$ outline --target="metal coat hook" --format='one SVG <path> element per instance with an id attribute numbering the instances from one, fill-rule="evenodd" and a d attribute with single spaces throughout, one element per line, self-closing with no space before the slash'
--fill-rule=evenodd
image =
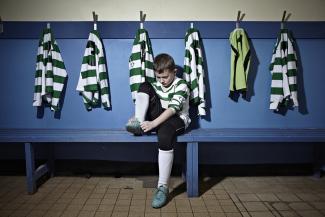
<path id="1" fill-rule="evenodd" d="M 193 29 L 194 27 L 194 25 L 192 21 L 190 24 L 190 28 Z"/>
<path id="2" fill-rule="evenodd" d="M 284 29 L 284 23 L 288 20 L 291 15 L 291 13 L 289 13 L 286 17 L 286 9 L 283 13 L 282 19 L 281 22 L 281 29 Z"/>
<path id="3" fill-rule="evenodd" d="M 242 21 L 245 15 L 245 13 L 242 13 L 242 15 L 240 9 L 237 14 L 236 24 L 236 28 L 239 28 L 239 22 Z"/>
<path id="4" fill-rule="evenodd" d="M 49 21 L 47 24 L 47 28 L 50 29 L 50 26 L 51 28 Z"/>
<path id="5" fill-rule="evenodd" d="M 98 14 L 95 13 L 95 11 L 92 12 L 93 16 L 94 28 L 94 30 L 97 30 L 97 24 L 98 18 Z"/>
<path id="6" fill-rule="evenodd" d="M 145 22 L 146 14 L 143 13 L 143 11 L 140 11 L 140 28 L 143 29 L 143 23 Z"/>
<path id="7" fill-rule="evenodd" d="M 3 33 L 3 22 L 1 16 L 0 17 L 0 34 Z"/>

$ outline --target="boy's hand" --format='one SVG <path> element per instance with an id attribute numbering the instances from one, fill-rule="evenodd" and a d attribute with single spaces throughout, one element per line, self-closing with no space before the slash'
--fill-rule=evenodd
<path id="1" fill-rule="evenodd" d="M 134 120 L 135 118 L 135 116 L 133 116 L 127 121 L 129 122 Z"/>
<path id="2" fill-rule="evenodd" d="M 144 132 L 147 132 L 155 128 L 156 127 L 153 121 L 145 121 L 141 123 L 141 127 Z"/>

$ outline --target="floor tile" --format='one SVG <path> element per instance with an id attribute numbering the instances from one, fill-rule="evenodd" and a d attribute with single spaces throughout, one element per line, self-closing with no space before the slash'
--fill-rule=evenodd
<path id="1" fill-rule="evenodd" d="M 325 217 L 325 178 L 313 179 L 307 176 L 285 177 L 233 177 L 215 178 L 218 180 L 215 185 L 209 186 L 203 183 L 201 195 L 196 198 L 187 198 L 186 189 L 176 193 L 162 209 L 155 209 L 150 206 L 154 188 L 143 188 L 143 179 L 135 177 L 131 178 L 93 177 L 86 179 L 79 177 L 53 177 L 43 184 L 34 195 L 26 195 L 25 177 L 0 177 L 0 216 L 23 217 L 29 216 L 34 217 L 40 216 L 51 217 L 57 216 L 68 217 L 80 216 L 89 217 L 103 217 L 107 216 L 114 217 L 203 217 L 311 217 Z M 173 187 L 177 189 L 177 185 L 183 185 L 183 180 L 179 177 L 173 177 Z M 152 177 L 152 181 L 157 182 L 157 177 Z"/>

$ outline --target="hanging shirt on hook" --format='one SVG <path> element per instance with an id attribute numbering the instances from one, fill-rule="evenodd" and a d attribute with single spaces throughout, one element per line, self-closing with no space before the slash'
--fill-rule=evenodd
<path id="1" fill-rule="evenodd" d="M 270 109 L 277 111 L 281 107 L 288 107 L 292 106 L 296 107 L 298 106 L 297 85 L 297 58 L 296 53 L 294 49 L 294 40 L 291 34 L 288 29 L 281 29 L 279 34 L 273 51 L 272 60 L 270 65 L 270 69 L 272 77 L 271 89 L 270 104 Z"/>
<path id="2" fill-rule="evenodd" d="M 97 107 L 100 101 L 106 110 L 111 106 L 109 94 L 108 75 L 107 71 L 106 60 L 103 44 L 100 38 L 98 30 L 92 30 L 89 35 L 86 49 L 84 55 L 81 70 L 77 87 L 77 91 L 79 91 L 83 97 L 83 101 L 87 110 L 92 110 L 93 107 Z"/>
<path id="3" fill-rule="evenodd" d="M 193 104 L 198 106 L 198 114 L 201 116 L 206 115 L 205 106 L 206 108 L 205 101 L 205 91 L 204 78 L 203 59 L 200 37 L 198 30 L 194 28 L 190 28 L 187 32 L 185 36 L 185 48 L 184 69 L 183 78 L 187 83 L 190 90 L 190 102 Z"/>
<path id="4" fill-rule="evenodd" d="M 133 44 L 132 51 L 131 55 L 129 59 L 129 70 L 130 74 L 129 74 L 131 94 L 132 94 L 132 99 L 135 100 L 135 96 L 139 88 L 140 84 L 146 81 L 150 83 L 155 82 L 155 76 L 153 68 L 153 53 L 150 39 L 148 33 L 145 29 L 140 28 L 137 32 Z"/>
<path id="5" fill-rule="evenodd" d="M 240 28 L 236 28 L 235 30 L 230 33 L 229 39 L 231 47 L 231 62 L 230 85 L 230 90 L 229 97 L 236 102 L 241 92 L 243 98 L 246 99 L 247 87 L 247 79 L 249 71 L 251 54 L 250 49 L 248 38 L 246 34 L 244 29 Z"/>
<path id="6" fill-rule="evenodd" d="M 37 56 L 36 70 L 35 77 L 35 84 L 34 93 L 33 106 L 42 106 L 43 103 L 50 105 L 52 111 L 57 111 L 60 109 L 60 100 L 62 91 L 64 87 L 67 76 L 67 74 L 64 63 L 62 59 L 58 45 L 56 41 L 50 28 L 45 28 L 39 41 Z"/>

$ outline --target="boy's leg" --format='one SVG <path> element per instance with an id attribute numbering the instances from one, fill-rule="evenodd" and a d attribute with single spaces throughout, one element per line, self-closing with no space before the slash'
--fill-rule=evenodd
<path id="1" fill-rule="evenodd" d="M 159 154 L 158 162 L 159 164 L 159 176 L 158 187 L 162 185 L 168 186 L 168 183 L 172 167 L 173 159 L 173 151 L 174 145 L 176 142 L 177 135 L 178 135 L 182 134 L 185 130 L 185 126 L 183 121 L 178 115 L 174 115 L 163 123 L 158 129 L 157 132 L 158 136 Z"/>
<path id="2" fill-rule="evenodd" d="M 147 111 L 149 106 L 149 95 L 146 93 L 142 92 L 138 92 L 136 95 L 135 108 L 135 117 L 140 123 L 144 121 L 146 116 Z"/>
<path id="3" fill-rule="evenodd" d="M 162 112 L 163 111 L 161 105 L 160 100 L 156 93 L 154 89 L 149 82 L 145 82 L 140 85 L 137 95 L 136 93 L 135 110 L 135 118 L 130 120 L 127 124 L 126 127 L 127 131 L 128 131 L 136 135 L 142 135 L 143 131 L 140 126 L 141 122 L 145 121 L 147 119 L 152 120 L 159 116 Z"/>
<path id="4" fill-rule="evenodd" d="M 159 208 L 163 206 L 167 203 L 168 191 L 168 185 L 173 163 L 174 154 L 173 149 L 174 145 L 176 142 L 176 136 L 182 134 L 185 130 L 185 126 L 183 120 L 177 115 L 175 115 L 161 124 L 157 131 L 158 135 L 159 154 L 158 159 L 159 174 L 158 187 L 153 197 L 152 206 L 154 208 Z"/>
<path id="5" fill-rule="evenodd" d="M 169 150 L 163 150 L 159 149 L 158 158 L 159 176 L 158 182 L 158 186 L 157 187 L 161 186 L 168 187 L 168 184 L 170 176 L 173 163 L 174 153 L 173 149 Z"/>
<path id="6" fill-rule="evenodd" d="M 148 82 L 149 86 L 147 86 L 149 95 L 149 104 L 148 111 L 146 117 L 147 120 L 151 121 L 155 119 L 160 116 L 163 112 L 164 110 L 162 107 L 159 96 L 156 93 L 153 87 L 152 87 Z"/>

